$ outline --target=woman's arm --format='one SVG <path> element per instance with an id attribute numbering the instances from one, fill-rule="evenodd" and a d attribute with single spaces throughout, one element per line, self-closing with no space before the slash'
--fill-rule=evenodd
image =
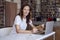
<path id="1" fill-rule="evenodd" d="M 38 29 L 32 24 L 29 25 L 34 29 L 32 29 L 32 33 L 38 33 Z"/>
<path id="2" fill-rule="evenodd" d="M 43 33 L 44 31 L 44 24 L 36 26 L 36 28 L 33 24 L 29 26 L 33 27 L 33 31 L 32 29 L 33 33 L 38 33 L 39 32 Z"/>
<path id="3" fill-rule="evenodd" d="M 36 26 L 33 25 L 31 20 L 30 19 L 30 23 L 29 23 L 32 28 L 40 27 L 41 26 L 43 28 L 44 28 L 44 24 L 40 25 Z"/>
<path id="4" fill-rule="evenodd" d="M 18 26 L 20 25 L 15 25 L 16 29 L 17 34 L 18 33 L 21 33 L 32 34 L 32 31 L 24 30 L 20 30 L 22 29 Z"/>

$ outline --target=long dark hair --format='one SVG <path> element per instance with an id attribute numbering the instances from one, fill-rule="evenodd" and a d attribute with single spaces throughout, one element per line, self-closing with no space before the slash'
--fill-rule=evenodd
<path id="1" fill-rule="evenodd" d="M 25 6 L 29 6 L 30 10 L 29 8 L 29 13 L 26 17 L 26 22 L 28 27 L 29 25 L 29 20 L 31 20 L 32 16 L 31 14 L 32 10 L 31 6 L 28 4 L 23 4 L 21 7 L 20 11 L 18 15 L 22 16 L 21 17 L 22 20 L 23 18 L 23 10 Z"/>

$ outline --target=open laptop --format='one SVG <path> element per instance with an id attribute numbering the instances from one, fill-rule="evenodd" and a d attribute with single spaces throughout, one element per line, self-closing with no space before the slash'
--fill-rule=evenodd
<path id="1" fill-rule="evenodd" d="M 41 34 L 44 35 L 45 35 L 50 33 L 54 31 L 53 30 L 54 21 L 49 21 L 45 23 L 45 26 L 44 33 Z M 39 32 L 38 34 L 40 34 Z"/>
<path id="2" fill-rule="evenodd" d="M 48 34 L 54 31 L 53 30 L 54 21 L 49 21 L 45 23 L 47 24 L 44 25 L 46 25 L 45 29 L 45 33 L 43 34 Z"/>

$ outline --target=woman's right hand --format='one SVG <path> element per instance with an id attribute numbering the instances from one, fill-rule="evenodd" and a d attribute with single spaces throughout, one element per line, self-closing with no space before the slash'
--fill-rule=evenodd
<path id="1" fill-rule="evenodd" d="M 32 33 L 37 33 L 38 31 L 38 29 L 34 27 L 32 30 Z"/>

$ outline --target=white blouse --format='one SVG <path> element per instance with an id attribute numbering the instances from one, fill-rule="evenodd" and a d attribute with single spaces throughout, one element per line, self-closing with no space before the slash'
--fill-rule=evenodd
<path id="1" fill-rule="evenodd" d="M 10 33 L 16 33 L 16 30 L 15 25 L 19 25 L 20 29 L 22 30 L 26 30 L 27 26 L 26 19 L 23 18 L 23 21 L 19 15 L 17 15 L 14 22 L 12 32 Z M 32 22 L 31 19 L 29 23 L 31 26 Z"/>

